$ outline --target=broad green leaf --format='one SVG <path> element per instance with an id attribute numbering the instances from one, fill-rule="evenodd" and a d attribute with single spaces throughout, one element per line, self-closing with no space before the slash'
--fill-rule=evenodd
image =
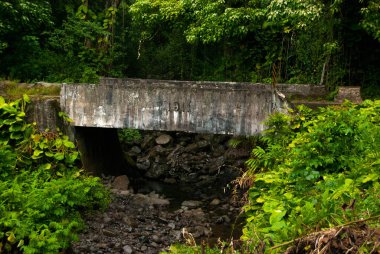
<path id="1" fill-rule="evenodd" d="M 64 154 L 59 152 L 60 153 L 56 153 L 54 156 L 55 159 L 58 160 L 63 160 L 64 158 Z"/>
<path id="2" fill-rule="evenodd" d="M 286 212 L 287 211 L 278 210 L 274 210 L 271 215 L 270 218 L 270 224 L 273 225 L 273 224 L 278 222 L 281 221 L 284 216 L 285 216 Z"/>
<path id="3" fill-rule="evenodd" d="M 63 140 L 63 145 L 68 148 L 75 148 L 75 147 L 74 143 L 68 140 Z"/>
<path id="4" fill-rule="evenodd" d="M 30 99 L 28 95 L 26 94 L 23 95 L 23 99 L 26 103 L 30 103 Z"/>
<path id="5" fill-rule="evenodd" d="M 42 156 L 39 156 L 44 152 L 41 150 L 34 150 L 32 157 L 32 159 L 38 159 Z"/>
<path id="6" fill-rule="evenodd" d="M 13 232 L 10 232 L 8 237 L 7 240 L 9 242 L 12 244 L 15 243 L 16 239 L 16 238 Z"/>

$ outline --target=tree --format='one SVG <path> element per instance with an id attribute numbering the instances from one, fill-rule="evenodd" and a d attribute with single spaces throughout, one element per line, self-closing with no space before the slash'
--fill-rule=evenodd
<path id="1" fill-rule="evenodd" d="M 369 32 L 372 36 L 380 42 L 380 2 L 377 0 L 372 0 L 374 1 L 369 1 L 368 6 L 363 8 L 362 9 L 361 11 L 363 15 L 363 19 L 361 22 L 361 24 L 365 30 Z"/>

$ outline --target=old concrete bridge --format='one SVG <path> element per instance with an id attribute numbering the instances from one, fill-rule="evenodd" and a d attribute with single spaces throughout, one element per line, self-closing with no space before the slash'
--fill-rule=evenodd
<path id="1" fill-rule="evenodd" d="M 286 103 L 270 86 L 262 84 L 256 84 L 225 82 L 196 82 L 129 79 L 103 79 L 99 85 L 63 84 L 61 91 L 61 107 L 73 121 L 73 125 L 84 127 L 119 128 L 132 128 L 146 130 L 180 131 L 202 133 L 245 135 L 252 135 L 260 132 L 265 128 L 263 122 L 267 116 L 275 111 L 281 111 Z"/>
<path id="2" fill-rule="evenodd" d="M 97 173 L 105 171 L 116 174 L 122 171 L 125 167 L 120 149 L 117 149 L 118 140 L 116 128 L 132 128 L 146 130 L 177 131 L 237 135 L 254 135 L 266 129 L 263 122 L 270 114 L 276 111 L 282 111 L 287 107 L 287 103 L 283 95 L 269 85 L 259 84 L 227 82 L 203 82 L 150 80 L 134 79 L 117 79 L 107 78 L 101 80 L 100 84 L 63 84 L 61 89 L 60 102 L 61 108 L 73 121 L 85 168 Z M 283 85 L 278 85 L 279 90 L 286 94 L 313 96 L 318 96 L 324 93 L 323 87 L 302 85 L 295 86 Z"/>

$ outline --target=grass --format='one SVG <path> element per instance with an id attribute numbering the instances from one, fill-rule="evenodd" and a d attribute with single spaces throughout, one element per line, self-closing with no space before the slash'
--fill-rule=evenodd
<path id="1" fill-rule="evenodd" d="M 57 84 L 54 84 L 44 85 L 40 83 L 30 84 L 23 83 L 19 83 L 16 81 L 0 81 L 0 92 L 2 92 L 5 96 L 14 98 L 15 97 L 20 97 L 24 94 L 30 95 L 33 96 L 59 96 L 61 87 Z"/>

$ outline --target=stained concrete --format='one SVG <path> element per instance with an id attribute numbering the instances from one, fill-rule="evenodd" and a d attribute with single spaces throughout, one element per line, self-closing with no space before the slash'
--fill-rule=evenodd
<path id="1" fill-rule="evenodd" d="M 74 126 L 89 127 L 116 128 L 131 128 L 147 130 L 180 131 L 202 133 L 245 135 L 252 135 L 265 130 L 264 121 L 268 115 L 277 110 L 282 110 L 286 103 L 282 97 L 272 91 L 271 86 L 259 84 L 228 82 L 213 82 L 175 81 L 131 79 L 116 79 L 109 78 L 101 80 L 100 85 L 90 84 L 62 84 L 60 106 L 73 121 Z"/>

